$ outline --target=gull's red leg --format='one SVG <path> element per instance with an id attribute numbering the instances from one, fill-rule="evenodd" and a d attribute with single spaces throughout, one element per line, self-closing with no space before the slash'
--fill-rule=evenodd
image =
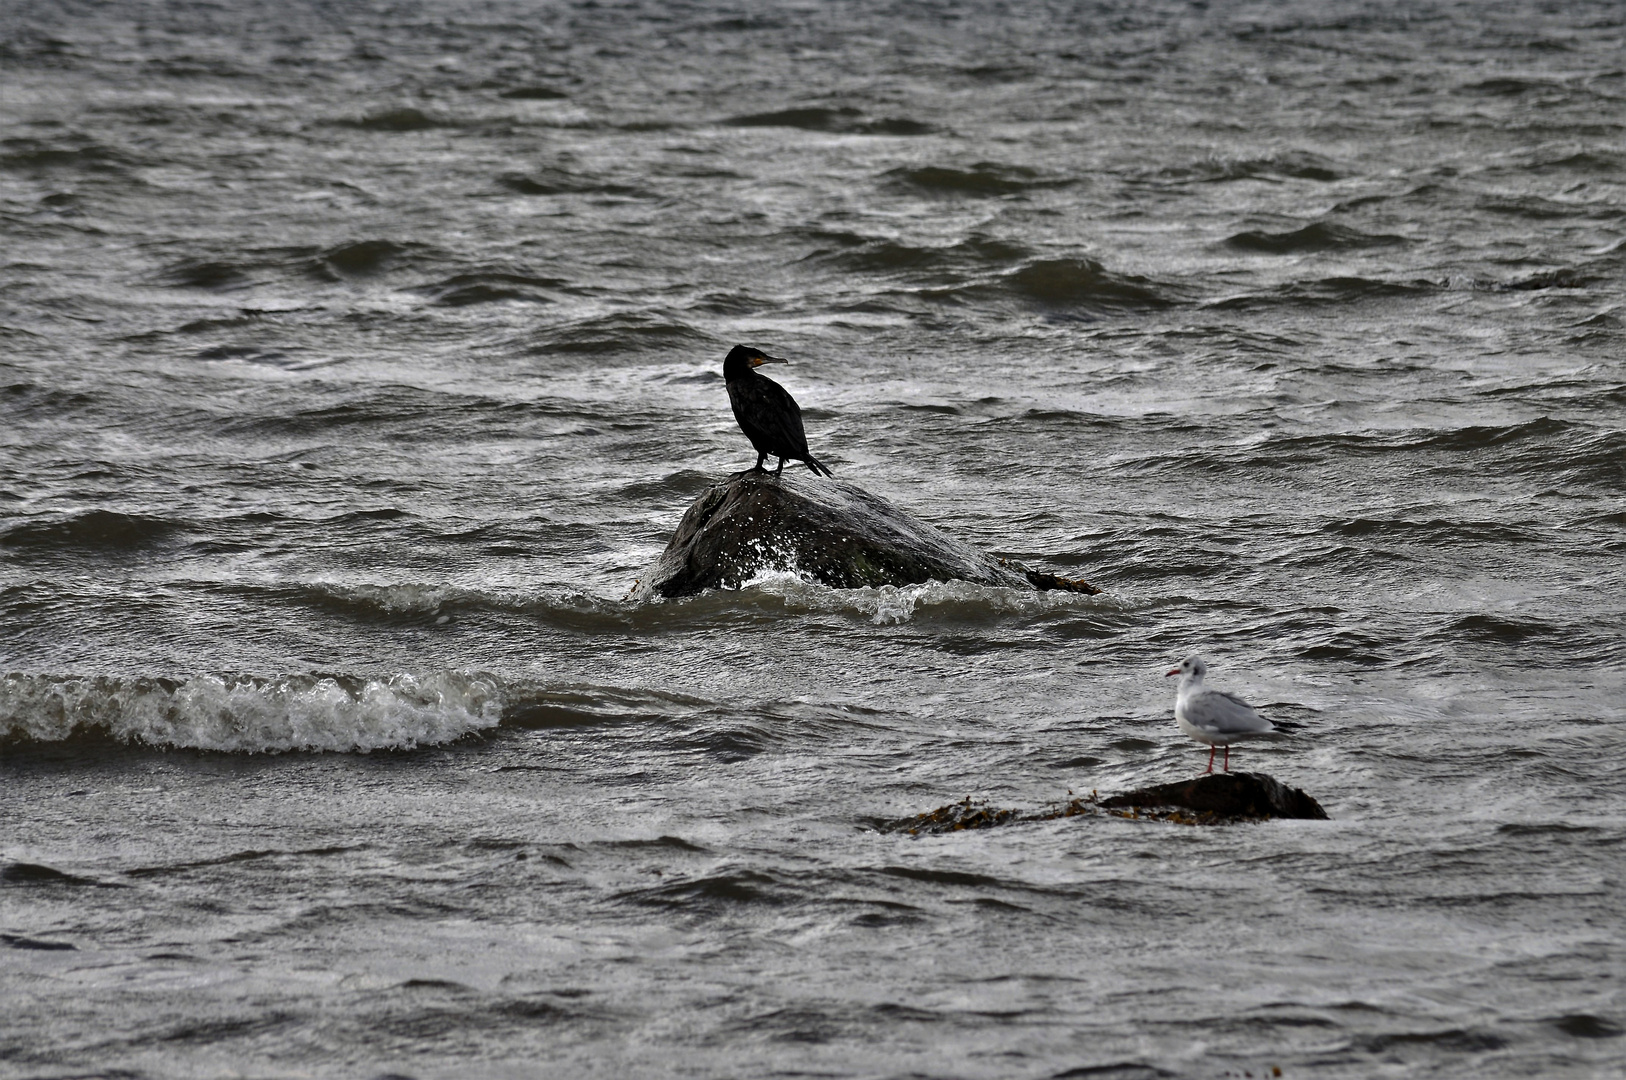
<path id="1" fill-rule="evenodd" d="M 1216 747 L 1211 744 L 1210 755 L 1208 762 L 1208 766 L 1205 773 L 1212 773 L 1213 759 Z"/>
<path id="2" fill-rule="evenodd" d="M 1229 748 L 1228 743 L 1226 746 L 1223 765 L 1224 771 L 1228 773 L 1229 769 L 1228 764 Z"/>

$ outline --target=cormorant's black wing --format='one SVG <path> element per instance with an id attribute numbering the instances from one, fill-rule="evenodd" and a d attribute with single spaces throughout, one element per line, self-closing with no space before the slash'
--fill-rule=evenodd
<path id="1" fill-rule="evenodd" d="M 803 459 L 809 454 L 799 406 L 789 392 L 773 381 L 759 375 L 753 378 L 740 380 L 731 387 L 731 403 L 740 426 L 759 451 L 764 450 L 776 456 Z"/>

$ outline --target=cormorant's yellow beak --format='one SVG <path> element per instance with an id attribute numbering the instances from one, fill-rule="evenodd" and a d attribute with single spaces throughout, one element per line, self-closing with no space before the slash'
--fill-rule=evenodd
<path id="1" fill-rule="evenodd" d="M 774 363 L 783 364 L 788 364 L 788 360 L 781 358 L 764 355 L 753 357 L 750 362 L 752 367 L 758 367 L 764 364 Z"/>

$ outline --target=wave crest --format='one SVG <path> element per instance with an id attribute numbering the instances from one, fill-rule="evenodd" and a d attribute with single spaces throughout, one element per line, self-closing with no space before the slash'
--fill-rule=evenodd
<path id="1" fill-rule="evenodd" d="M 0 741 L 61 742 L 79 733 L 99 733 L 124 742 L 163 747 L 246 753 L 301 751 L 363 752 L 441 744 L 499 724 L 503 698 L 496 678 L 441 671 L 425 675 L 397 674 L 379 680 L 340 675 L 293 675 L 271 678 L 236 675 L 200 675 L 179 679 L 63 676 L 12 673 L 0 680 Z"/>

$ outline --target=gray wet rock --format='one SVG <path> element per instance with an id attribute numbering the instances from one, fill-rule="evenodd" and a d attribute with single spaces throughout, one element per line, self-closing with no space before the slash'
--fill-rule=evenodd
<path id="1" fill-rule="evenodd" d="M 662 597 L 688 596 L 709 588 L 738 588 L 763 571 L 788 570 L 835 588 L 894 586 L 953 580 L 1024 589 L 1054 589 L 1090 593 L 1099 591 L 1085 582 L 1034 571 L 1018 563 L 990 555 L 949 536 L 856 484 L 836 479 L 747 471 L 708 488 L 685 513 L 669 545 L 640 587 Z"/>

